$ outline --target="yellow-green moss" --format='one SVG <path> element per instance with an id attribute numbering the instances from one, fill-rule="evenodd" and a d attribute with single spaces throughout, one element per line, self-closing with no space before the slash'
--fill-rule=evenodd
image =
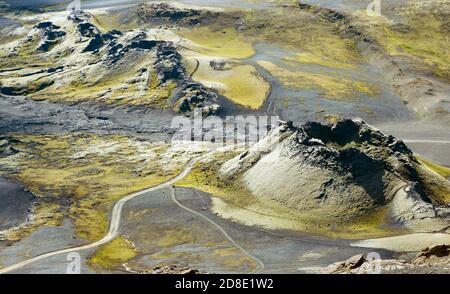
<path id="1" fill-rule="evenodd" d="M 228 181 L 222 178 L 219 171 L 220 164 L 236 155 L 233 151 L 230 153 L 226 153 L 218 157 L 214 163 L 208 164 L 196 164 L 190 173 L 183 179 L 176 183 L 176 186 L 197 189 L 213 195 L 218 196 L 222 199 L 229 201 L 239 206 L 244 207 L 253 203 L 257 200 L 253 196 L 239 185 L 238 181 Z"/>
<path id="2" fill-rule="evenodd" d="M 424 189 L 428 196 L 436 202 L 442 205 L 446 205 L 450 203 L 450 181 L 447 179 L 450 175 L 450 169 L 435 163 L 433 163 L 422 158 L 415 156 L 421 164 L 416 166 L 419 175 L 420 181 Z"/>
<path id="3" fill-rule="evenodd" d="M 203 61 L 193 77 L 193 79 L 218 90 L 218 92 L 237 104 L 254 109 L 259 109 L 263 104 L 270 90 L 270 85 L 256 70 L 253 66 L 247 65 L 232 65 L 229 69 L 221 71 L 219 70 L 214 70 Z"/>
<path id="4" fill-rule="evenodd" d="M 104 269 L 116 269 L 137 255 L 137 253 L 135 249 L 129 241 L 122 237 L 118 237 L 109 243 L 105 245 L 98 249 L 90 259 L 90 263 L 93 265 L 98 266 Z"/>
<path id="5" fill-rule="evenodd" d="M 288 61 L 293 61 L 306 64 L 313 64 L 331 68 L 340 69 L 352 69 L 356 68 L 356 65 L 343 62 L 337 58 L 331 58 L 325 55 L 315 53 L 307 52 L 303 52 L 294 57 L 289 57 L 283 58 Z"/>
<path id="6" fill-rule="evenodd" d="M 433 71 L 436 75 L 446 79 L 450 79 L 450 66 L 448 60 L 448 56 L 450 56 L 450 41 L 448 32 L 446 32 L 445 27 L 447 19 L 438 14 L 439 4 L 435 3 L 433 8 L 421 8 L 419 3 L 411 3 L 402 9 L 393 12 L 401 19 L 404 27 L 398 30 L 391 21 L 382 17 L 368 19 L 365 12 L 357 13 L 360 18 L 360 25 L 365 26 L 366 30 L 386 49 L 387 53 L 393 56 L 401 56 L 410 58 L 420 69 L 421 62 L 423 69 Z"/>
<path id="7" fill-rule="evenodd" d="M 135 29 L 138 29 L 142 27 L 138 22 L 136 18 L 131 18 L 125 22 L 124 19 L 128 16 L 125 16 L 119 12 L 119 13 L 110 12 L 106 13 L 95 13 L 94 11 L 93 18 L 93 23 L 100 29 L 102 33 L 106 33 L 114 29 L 122 31 L 127 31 Z"/>
<path id="8" fill-rule="evenodd" d="M 19 87 L 23 93 L 17 94 L 27 94 L 31 98 L 37 101 L 47 100 L 54 102 L 95 102 L 118 105 L 146 106 L 153 108 L 164 108 L 169 107 L 168 99 L 177 85 L 177 81 L 170 80 L 161 84 L 156 74 L 153 63 L 154 53 L 135 55 L 133 62 L 125 62 L 113 67 L 94 65 L 87 73 L 86 77 L 82 78 L 77 74 L 66 74 L 63 79 L 55 80 L 52 76 L 46 77 L 47 68 L 58 66 L 63 57 L 53 58 L 46 55 L 34 53 L 34 49 L 37 44 L 30 42 L 21 47 L 17 57 L 4 58 L 0 62 L 0 66 L 7 68 L 25 67 L 37 72 L 43 70 L 44 74 L 28 77 L 29 81 L 21 75 L 24 71 L 12 71 L 5 79 L 8 83 L 14 84 L 16 78 L 24 85 Z M 141 79 L 141 69 L 148 69 L 150 78 L 147 86 Z"/>
<path id="9" fill-rule="evenodd" d="M 420 157 L 416 156 L 417 160 L 423 165 L 445 178 L 446 178 L 450 177 L 450 168 L 441 165 L 427 160 Z"/>
<path id="10" fill-rule="evenodd" d="M 362 93 L 372 97 L 378 93 L 377 89 L 365 82 L 351 80 L 344 78 L 339 78 L 322 74 L 299 71 L 291 71 L 278 66 L 273 63 L 266 61 L 259 61 L 258 64 L 268 71 L 287 87 L 295 89 L 308 89 L 306 90 L 318 89 L 323 94 L 325 98 L 343 100 L 355 99 L 357 97 L 357 93 Z"/>
<path id="11" fill-rule="evenodd" d="M 336 26 L 323 20 L 312 13 L 301 10 L 295 7 L 274 7 L 276 8 L 260 11 L 248 11 L 245 18 L 246 27 L 242 32 L 256 43 L 262 41 L 279 46 L 298 53 L 297 61 L 307 63 L 311 63 L 334 68 L 352 68 L 359 62 L 364 59 L 355 48 L 355 44 L 350 40 L 344 39 L 337 33 Z"/>
<path id="12" fill-rule="evenodd" d="M 255 52 L 251 43 L 246 40 L 242 35 L 232 28 L 225 28 L 218 30 L 213 30 L 207 27 L 197 27 L 199 28 L 187 29 L 186 28 L 177 33 L 184 38 L 191 40 L 193 43 L 191 49 L 206 55 L 227 58 L 247 58 L 252 56 Z"/>
<path id="13" fill-rule="evenodd" d="M 191 244 L 194 243 L 194 237 L 189 231 L 181 229 L 166 229 L 163 234 L 158 240 L 158 246 L 161 247 L 171 247 L 177 245 L 187 244 Z"/>
<path id="14" fill-rule="evenodd" d="M 369 212 L 362 216 L 348 222 L 338 224 L 335 228 L 330 227 L 328 235 L 337 238 L 355 239 L 364 238 L 371 238 L 392 236 L 410 232 L 407 228 L 389 228 L 387 224 L 389 221 L 389 209 L 387 206 L 381 207 Z"/>
<path id="15" fill-rule="evenodd" d="M 243 255 L 239 249 L 235 247 L 229 248 L 223 248 L 217 249 L 213 251 L 213 258 L 217 258 L 226 268 L 237 269 L 244 267 L 249 269 L 253 270 L 257 268 L 257 264 L 255 260 L 246 255 Z"/>
<path id="16" fill-rule="evenodd" d="M 18 155 L 1 159 L 2 167 L 14 166 L 18 171 L 11 176 L 23 182 L 31 192 L 39 196 L 71 199 L 74 203 L 65 214 L 74 219 L 76 232 L 81 237 L 88 240 L 98 240 L 106 233 L 108 225 L 108 215 L 111 204 L 124 196 L 159 184 L 173 177 L 179 173 L 181 167 L 176 164 L 170 167 L 165 163 L 158 163 L 162 154 L 167 151 L 169 144 L 144 144 L 121 135 L 111 135 L 103 136 L 91 134 L 67 135 L 50 135 L 42 136 L 28 135 L 14 136 L 20 141 L 14 146 L 21 151 Z M 154 159 L 146 162 L 150 158 Z"/>

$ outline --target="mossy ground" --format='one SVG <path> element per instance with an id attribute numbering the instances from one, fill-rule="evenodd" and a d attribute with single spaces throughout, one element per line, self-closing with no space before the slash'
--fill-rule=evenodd
<path id="1" fill-rule="evenodd" d="M 450 79 L 450 69 L 448 61 L 448 56 L 450 56 L 450 43 L 448 33 L 442 33 L 442 27 L 443 23 L 435 18 L 428 16 L 415 17 L 410 20 L 412 26 L 416 28 L 413 32 L 405 33 L 393 31 L 389 28 L 385 28 L 385 36 L 384 43 L 388 51 L 392 55 L 403 55 L 420 58 L 426 65 L 431 67 L 437 75 L 446 79 Z"/>
<path id="2" fill-rule="evenodd" d="M 355 69 L 357 65 L 344 62 L 344 61 L 339 58 L 330 58 L 330 57 L 311 52 L 304 52 L 299 54 L 294 57 L 286 57 L 284 60 L 297 62 L 303 64 L 312 64 L 321 66 L 326 67 L 338 69 Z"/>
<path id="3" fill-rule="evenodd" d="M 246 26 L 242 33 L 255 42 L 265 42 L 276 45 L 294 52 L 298 52 L 297 61 L 305 63 L 316 64 L 332 68 L 352 68 L 365 59 L 357 51 L 354 43 L 350 40 L 344 39 L 336 33 L 336 27 L 311 13 L 299 9 L 295 7 L 275 7 L 275 8 L 262 11 L 248 11 L 245 18 Z"/>
<path id="4" fill-rule="evenodd" d="M 207 56 L 213 56 L 236 59 L 241 59 L 251 57 L 255 52 L 253 48 L 252 43 L 245 39 L 244 36 L 234 29 L 232 28 L 224 28 L 215 30 L 209 27 L 198 27 L 200 28 L 184 29 L 177 33 L 181 36 L 193 42 L 192 46 L 190 46 L 190 49 Z"/>
<path id="5" fill-rule="evenodd" d="M 37 49 L 39 42 L 37 38 L 30 41 L 24 42 L 19 45 L 14 55 L 10 55 L 9 53 L 4 50 L 0 50 L 0 68 L 3 70 L 19 68 L 22 69 L 29 69 L 37 71 L 41 69 L 46 69 L 56 64 L 53 58 L 40 56 L 42 57 L 36 56 L 35 51 Z M 13 78 L 21 76 L 19 74 L 15 75 L 14 73 L 10 73 L 9 77 Z"/>
<path id="6" fill-rule="evenodd" d="M 396 19 L 400 19 L 401 27 L 397 22 L 381 17 L 368 19 L 365 12 L 357 13 L 360 18 L 360 25 L 363 25 L 366 29 L 385 49 L 392 56 L 399 56 L 409 58 L 417 67 L 422 64 L 421 68 L 426 71 L 431 71 L 436 75 L 446 80 L 450 80 L 450 69 L 448 59 L 450 55 L 450 40 L 446 25 L 448 26 L 448 11 L 442 11 L 437 0 L 434 5 L 431 0 L 428 8 L 421 7 L 421 3 L 411 3 L 401 9 L 393 10 Z"/>
<path id="7" fill-rule="evenodd" d="M 31 212 L 33 216 L 30 223 L 25 224 L 24 226 L 19 229 L 14 229 L 6 232 L 5 236 L 8 240 L 12 242 L 19 241 L 22 237 L 31 233 L 36 229 L 41 226 L 59 226 L 64 218 L 63 210 L 59 204 L 55 203 L 36 203 L 32 208 Z"/>
<path id="8" fill-rule="evenodd" d="M 251 11 L 247 12 L 245 19 L 245 26 L 241 32 L 255 43 L 263 42 L 287 50 L 291 55 L 281 59 L 287 65 L 282 67 L 267 60 L 260 60 L 259 64 L 280 80 L 285 87 L 293 89 L 318 90 L 325 98 L 339 100 L 351 100 L 364 95 L 371 97 L 378 95 L 379 91 L 375 86 L 364 80 L 355 79 L 349 73 L 367 70 L 362 66 L 366 63 L 366 58 L 359 53 L 353 40 L 344 38 L 339 35 L 337 26 L 308 11 L 301 10 L 296 7 L 286 6 L 257 12 Z M 308 69 L 309 64 L 313 66 L 313 70 Z M 299 69 L 292 70 L 293 66 Z"/>
<path id="9" fill-rule="evenodd" d="M 69 207 L 61 207 L 59 213 L 54 215 L 66 215 L 72 218 L 75 223 L 77 235 L 87 240 L 99 240 L 105 233 L 108 226 L 108 213 L 112 203 L 124 196 L 164 182 L 178 174 L 184 163 L 186 157 L 168 163 L 164 156 L 170 158 L 177 155 L 173 154 L 165 154 L 169 148 L 169 144 L 164 144 L 139 142 L 122 135 L 104 135 L 86 134 L 46 135 L 15 135 L 18 142 L 15 147 L 21 151 L 17 154 L 1 160 L 4 173 L 13 171 L 10 176 L 24 183 L 29 190 L 44 200 L 43 205 L 47 210 L 66 199 L 71 203 Z M 46 219 L 45 214 L 36 213 L 38 219 Z M 40 226 L 45 222 L 39 222 Z"/>
<path id="10" fill-rule="evenodd" d="M 111 270 L 116 269 L 137 255 L 137 252 L 130 242 L 123 237 L 118 237 L 109 243 L 103 246 L 96 251 L 92 257 L 90 257 L 89 263 L 95 267 L 96 266 L 100 267 L 103 269 L 107 269 Z"/>
<path id="11" fill-rule="evenodd" d="M 416 157 L 421 164 L 424 165 L 433 171 L 445 178 L 449 178 L 450 176 L 450 168 L 427 160 L 420 157 Z"/>
<path id="12" fill-rule="evenodd" d="M 337 74 L 334 70 L 360 70 L 359 65 L 366 60 L 360 55 L 352 41 L 341 37 L 336 31 L 336 26 L 327 22 L 320 18 L 296 8 L 283 8 L 278 7 L 269 10 L 247 11 L 243 20 L 244 26 L 238 31 L 231 29 L 220 30 L 209 27 L 182 30 L 180 35 L 198 44 L 189 48 L 205 55 L 226 58 L 245 58 L 255 54 L 250 44 L 263 42 L 284 48 L 296 54 L 292 57 L 283 58 L 285 62 L 290 63 L 317 65 L 324 69 L 324 73 L 313 73 L 306 71 L 293 71 L 283 68 L 272 68 L 271 73 L 281 80 L 284 86 L 296 89 L 318 89 L 325 98 L 343 100 L 353 99 L 359 95 L 375 96 L 380 93 L 377 88 L 367 82 L 357 80 Z M 207 65 L 201 65 L 194 78 L 202 82 L 223 85 L 222 94 L 239 104 L 256 109 L 261 106 L 267 95 L 269 88 L 265 86 L 262 79 L 254 79 L 258 75 L 253 70 L 241 67 L 233 73 L 230 69 L 231 78 L 226 78 L 226 74 L 206 69 Z M 260 61 L 266 65 L 267 61 Z"/>
<path id="13" fill-rule="evenodd" d="M 190 174 L 180 181 L 176 183 L 176 186 L 197 189 L 202 191 L 219 197 L 227 201 L 230 201 L 237 205 L 244 207 L 256 202 L 256 198 L 254 197 L 247 191 L 236 181 L 227 181 L 220 176 L 220 164 L 237 155 L 236 152 L 220 154 L 216 159 L 214 163 L 205 164 L 203 163 L 195 165 Z"/>
<path id="14" fill-rule="evenodd" d="M 270 90 L 270 86 L 264 79 L 255 69 L 253 66 L 247 65 L 234 65 L 230 68 L 226 70 L 214 70 L 204 61 L 194 75 L 193 79 L 211 87 L 216 88 L 218 92 L 228 98 L 235 103 L 251 109 L 259 109 L 263 104 L 267 97 Z"/>
<path id="15" fill-rule="evenodd" d="M 119 12 L 113 13 L 115 12 L 109 13 L 98 13 L 93 16 L 93 23 L 100 29 L 102 33 L 106 33 L 113 30 L 127 31 L 135 29 L 139 29 L 141 27 L 136 18 L 130 17 L 123 13 Z"/>
<path id="16" fill-rule="evenodd" d="M 424 159 L 417 156 L 416 157 L 420 164 L 421 165 L 417 165 L 418 173 L 421 183 L 424 187 L 426 193 L 432 199 L 441 205 L 448 205 L 450 202 L 450 181 L 448 180 L 450 176 L 450 168 L 442 166 Z"/>
<path id="17" fill-rule="evenodd" d="M 374 96 L 378 94 L 378 90 L 366 82 L 337 77 L 316 73 L 312 73 L 304 71 L 292 71 L 278 66 L 268 61 L 260 61 L 257 63 L 274 76 L 286 87 L 294 89 L 313 90 L 317 89 L 325 98 L 337 100 L 351 100 L 357 98 L 359 93 L 369 96 Z"/>
<path id="18" fill-rule="evenodd" d="M 195 53 L 189 53 L 185 54 L 186 58 L 191 59 L 198 60 L 199 64 L 198 68 L 193 76 L 193 79 L 202 83 L 209 87 L 215 89 L 221 94 L 235 103 L 248 108 L 257 109 L 261 107 L 267 97 L 270 90 L 270 85 L 256 70 L 253 66 L 241 64 L 240 59 L 249 58 L 255 53 L 251 42 L 245 39 L 245 37 L 233 28 L 216 29 L 206 26 L 180 30 L 177 34 L 193 43 L 187 48 Z M 229 66 L 224 70 L 215 70 L 210 67 L 209 61 L 222 60 L 226 60 Z"/>

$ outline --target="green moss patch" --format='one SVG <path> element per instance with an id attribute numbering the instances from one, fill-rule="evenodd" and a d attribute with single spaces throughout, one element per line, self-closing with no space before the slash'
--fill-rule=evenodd
<path id="1" fill-rule="evenodd" d="M 122 237 L 118 237 L 109 243 L 103 246 L 96 251 L 89 261 L 91 265 L 100 267 L 104 269 L 116 269 L 137 255 L 137 251 L 136 250 L 129 241 Z"/>

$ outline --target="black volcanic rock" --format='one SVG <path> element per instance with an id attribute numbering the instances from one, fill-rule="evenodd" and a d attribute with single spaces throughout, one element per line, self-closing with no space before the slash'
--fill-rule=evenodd
<path id="1" fill-rule="evenodd" d="M 195 25 L 200 23 L 202 18 L 206 14 L 210 14 L 212 13 L 199 10 L 191 9 L 177 8 L 169 4 L 165 3 L 148 3 L 137 6 L 136 12 L 139 18 L 147 22 L 158 23 L 164 23 L 171 24 L 175 23 L 191 25 Z"/>
<path id="2" fill-rule="evenodd" d="M 307 122 L 303 127 L 303 128 L 307 135 L 313 138 L 317 138 L 321 140 L 325 143 L 326 143 L 330 140 L 331 134 L 331 127 L 327 125 L 324 125 L 318 122 Z"/>
<path id="3" fill-rule="evenodd" d="M 53 48 L 56 44 L 60 42 L 63 37 L 66 36 L 66 32 L 61 30 L 59 26 L 55 25 L 51 22 L 42 22 L 34 26 L 34 30 L 35 29 L 39 31 L 41 41 L 39 45 L 36 50 L 38 52 L 47 52 Z"/>
<path id="4" fill-rule="evenodd" d="M 150 40 L 139 40 L 137 41 L 133 41 L 129 47 L 131 49 L 140 49 L 149 50 L 155 48 L 158 44 L 162 43 L 160 41 Z"/>
<path id="5" fill-rule="evenodd" d="M 55 25 L 51 22 L 42 22 L 38 24 L 33 27 L 37 29 L 48 30 L 56 30 L 60 29 L 60 27 L 56 25 Z"/>
<path id="6" fill-rule="evenodd" d="M 182 58 L 181 56 L 171 42 L 165 42 L 158 44 L 157 49 L 155 65 L 159 80 L 163 83 L 168 80 L 172 79 L 177 80 L 182 80 L 186 78 L 184 68 L 182 64 Z"/>
<path id="7" fill-rule="evenodd" d="M 90 41 L 83 51 L 84 52 L 93 52 L 99 49 L 104 46 L 105 43 L 103 38 L 101 34 L 96 34 Z"/>
<path id="8" fill-rule="evenodd" d="M 361 123 L 351 119 L 343 119 L 345 120 L 338 121 L 335 125 L 331 127 L 330 139 L 335 142 L 341 145 L 345 144 L 352 141 L 358 140 L 360 128 L 361 128 Z"/>
<path id="9" fill-rule="evenodd" d="M 91 38 L 95 37 L 95 35 L 99 33 L 97 27 L 90 23 L 86 22 L 81 22 L 83 23 L 78 24 L 77 29 L 80 35 L 84 37 L 88 37 Z"/>

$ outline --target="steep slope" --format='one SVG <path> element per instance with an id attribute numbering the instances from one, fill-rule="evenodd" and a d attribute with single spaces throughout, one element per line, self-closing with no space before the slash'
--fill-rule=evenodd
<path id="1" fill-rule="evenodd" d="M 331 24 L 335 26 L 336 30 L 343 38 L 348 39 L 355 43 L 355 47 L 363 54 L 374 67 L 381 71 L 408 107 L 419 114 L 422 119 L 448 124 L 448 119 L 449 67 L 448 62 L 449 48 L 449 40 L 448 36 L 449 28 L 450 2 L 446 0 L 437 0 L 433 1 L 408 1 L 397 7 L 388 8 L 388 3 L 384 3 L 382 16 L 376 17 L 368 17 L 365 10 L 357 10 L 350 12 L 352 13 L 300 3 L 296 6 L 300 9 L 319 16 Z"/>
<path id="2" fill-rule="evenodd" d="M 276 203 L 302 214 L 306 213 L 322 220 L 330 218 L 339 221 L 349 221 L 368 214 L 378 208 L 389 208 L 389 216 L 392 221 L 418 227 L 415 221 L 425 219 L 435 219 L 426 230 L 442 229 L 450 225 L 448 217 L 449 209 L 441 206 L 449 203 L 448 194 L 450 190 L 450 183 L 444 178 L 421 165 L 404 143 L 375 129 L 358 119 L 344 119 L 333 125 L 327 125 L 311 122 L 298 128 L 289 123 L 281 122 L 279 126 L 269 132 L 268 136 L 253 146 L 249 150 L 225 163 L 221 169 L 222 175 L 229 179 L 240 181 L 256 196 L 261 203 Z M 429 186 L 430 181 L 441 188 L 440 193 L 433 193 Z"/>

